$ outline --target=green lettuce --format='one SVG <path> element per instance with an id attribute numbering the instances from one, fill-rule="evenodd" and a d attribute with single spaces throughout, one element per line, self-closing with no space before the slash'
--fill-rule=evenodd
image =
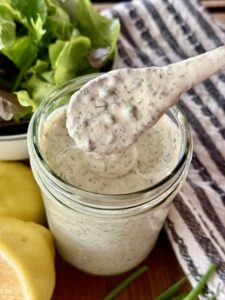
<path id="1" fill-rule="evenodd" d="M 99 14 L 89 0 L 71 0 L 69 14 L 57 0 L 0 0 L 0 89 L 8 89 L 17 96 L 18 101 L 28 114 L 32 114 L 44 98 L 54 89 L 64 83 L 78 76 L 99 71 L 111 65 L 115 53 L 120 29 L 119 20 L 111 20 Z M 2 62 L 8 60 L 13 67 L 7 69 Z M 15 114 L 18 120 L 18 109 Z M 0 111 L 5 110 L 1 106 Z M 23 113 L 20 117 L 24 117 L 24 109 Z"/>
<path id="2" fill-rule="evenodd" d="M 17 38 L 16 40 L 11 47 L 6 47 L 2 49 L 2 53 L 8 57 L 16 66 L 18 69 L 23 70 L 27 70 L 34 62 L 37 56 L 38 48 L 37 44 L 34 43 L 31 37 L 27 36 L 22 36 L 24 37 Z"/>
<path id="3" fill-rule="evenodd" d="M 14 42 L 16 38 L 16 28 L 15 23 L 12 18 L 11 16 L 2 14 L 1 18 L 0 19 L 0 50 L 4 48 L 5 47 L 11 47 Z"/>
<path id="4" fill-rule="evenodd" d="M 65 40 L 69 40 L 71 36 L 72 30 L 72 25 L 69 16 L 65 10 L 60 6 L 59 5 L 58 1 L 54 0 L 46 0 L 46 2 L 48 6 L 48 14 L 45 26 L 46 30 L 49 35 L 58 39 Z"/>
<path id="5" fill-rule="evenodd" d="M 56 85 L 62 84 L 78 76 L 83 70 L 89 66 L 88 60 L 87 58 L 89 50 L 90 50 L 91 44 L 90 40 L 85 37 L 81 36 L 79 37 L 73 37 L 68 41 L 62 41 L 58 40 L 55 44 L 49 46 L 49 53 L 50 59 L 52 66 L 53 71 L 54 69 L 54 77 Z M 70 62 L 73 61 L 73 64 Z"/>
<path id="6" fill-rule="evenodd" d="M 23 106 L 30 106 L 32 107 L 32 111 L 36 111 L 35 110 L 42 100 L 54 89 L 55 85 L 41 79 L 38 75 L 34 74 L 23 84 L 24 90 L 17 91 L 16 93 L 18 98 L 20 102 Z M 30 96 L 31 94 L 33 97 L 32 99 Z"/>
<path id="7" fill-rule="evenodd" d="M 76 24 L 79 30 L 86 36 L 90 38 L 93 48 L 109 48 L 109 52 L 108 57 L 110 57 L 114 54 L 118 39 L 120 30 L 120 25 L 118 20 L 111 20 L 99 14 L 95 8 L 91 5 L 89 0 L 76 0 Z"/>

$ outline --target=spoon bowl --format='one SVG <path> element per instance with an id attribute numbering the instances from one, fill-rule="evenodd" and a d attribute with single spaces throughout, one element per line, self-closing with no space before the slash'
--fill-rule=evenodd
<path id="1" fill-rule="evenodd" d="M 67 112 L 67 126 L 69 134 L 74 140 L 77 147 L 86 152 L 93 152 L 104 155 L 125 151 L 130 145 L 134 144 L 139 136 L 148 128 L 152 127 L 159 119 L 167 109 L 177 103 L 183 93 L 225 67 L 225 45 L 213 50 L 192 58 L 166 66 L 160 67 L 136 68 L 114 70 L 97 78 L 90 81 L 71 97 Z"/>

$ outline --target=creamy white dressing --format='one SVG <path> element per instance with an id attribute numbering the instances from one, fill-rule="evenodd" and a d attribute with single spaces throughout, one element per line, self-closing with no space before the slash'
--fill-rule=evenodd
<path id="1" fill-rule="evenodd" d="M 172 172 L 178 161 L 181 154 L 181 131 L 169 116 L 164 115 L 154 127 L 148 130 L 140 136 L 136 143 L 125 152 L 115 156 L 114 155 L 100 156 L 90 153 L 86 153 L 75 147 L 75 143 L 68 133 L 66 126 L 66 107 L 62 107 L 51 114 L 41 131 L 40 140 L 43 153 L 46 159 L 55 173 L 65 181 L 76 187 L 93 192 L 104 194 L 124 194 L 142 190 L 147 188 L 156 183 Z"/>
<path id="2" fill-rule="evenodd" d="M 115 70 L 101 76 L 89 82 L 85 85 L 76 93 L 72 97 L 68 107 L 67 118 L 67 126 L 69 134 L 74 140 L 78 148 L 86 152 L 93 152 L 101 154 L 108 154 L 122 152 L 135 142 L 142 133 L 148 128 L 152 127 L 159 119 L 166 110 L 177 102 L 181 94 L 221 69 L 225 67 L 225 45 L 207 53 L 173 64 L 163 67 L 157 67 L 133 69 L 127 69 Z"/>
<path id="3" fill-rule="evenodd" d="M 170 115 L 165 114 L 155 125 L 140 136 L 135 144 L 124 152 L 115 155 L 97 155 L 93 153 L 86 153 L 77 148 L 73 140 L 69 135 L 66 126 L 66 115 L 67 107 L 61 107 L 50 114 L 47 119 L 43 118 L 39 128 L 39 141 L 43 155 L 53 171 L 64 181 L 76 187 L 96 193 L 89 196 L 83 195 L 76 190 L 68 193 L 61 189 L 61 184 L 49 184 L 44 178 L 43 174 L 39 174 L 32 163 L 34 173 L 42 189 L 43 197 L 46 209 L 49 227 L 54 236 L 57 248 L 64 259 L 79 269 L 93 274 L 104 275 L 112 275 L 127 271 L 135 267 L 145 259 L 153 247 L 167 215 L 172 201 L 179 190 L 186 176 L 190 160 L 190 156 L 166 183 L 161 184 L 153 189 L 152 194 L 148 188 L 163 179 L 173 171 L 179 160 L 184 158 L 184 154 L 189 147 L 184 129 L 181 113 L 175 110 Z M 136 195 L 131 193 L 136 191 L 142 191 Z"/>

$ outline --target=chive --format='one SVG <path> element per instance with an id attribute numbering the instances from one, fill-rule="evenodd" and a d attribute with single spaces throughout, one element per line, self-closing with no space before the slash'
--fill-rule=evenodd
<path id="1" fill-rule="evenodd" d="M 147 271 L 148 270 L 147 266 L 143 266 L 137 269 L 132 273 L 124 280 L 115 287 L 103 300 L 111 300 L 115 298 L 120 292 L 134 280 L 143 273 Z"/>
<path id="2" fill-rule="evenodd" d="M 211 276 L 215 271 L 217 266 L 216 264 L 212 264 L 207 271 L 202 277 L 195 288 L 191 290 L 191 292 L 182 300 L 192 300 L 196 299 L 196 298 L 202 291 L 202 290 L 207 282 Z"/>
<path id="3" fill-rule="evenodd" d="M 158 297 L 154 300 L 167 300 L 171 299 L 172 295 L 173 297 L 174 295 L 181 287 L 187 279 L 186 275 L 185 277 L 181 278 L 179 281 L 174 284 L 164 292 Z"/>

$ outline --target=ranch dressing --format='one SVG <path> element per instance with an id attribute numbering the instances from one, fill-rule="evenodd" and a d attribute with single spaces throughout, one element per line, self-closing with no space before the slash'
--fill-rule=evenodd
<path id="1" fill-rule="evenodd" d="M 42 192 L 49 227 L 53 235 L 57 249 L 64 259 L 77 268 L 92 274 L 105 275 L 116 274 L 130 270 L 142 262 L 153 248 L 169 210 L 172 201 L 180 189 L 186 177 L 191 158 L 192 146 L 189 128 L 185 118 L 181 111 L 176 107 L 170 109 L 159 121 L 154 127 L 148 130 L 140 136 L 129 152 L 125 151 L 126 158 L 119 162 L 114 162 L 114 157 L 110 156 L 106 163 L 106 171 L 104 167 L 105 158 L 100 165 L 98 157 L 93 159 L 89 154 L 75 147 L 73 139 L 69 136 L 66 126 L 66 106 L 58 108 L 62 102 L 61 99 L 70 94 L 71 88 L 69 84 L 65 95 L 60 90 L 45 103 L 44 109 L 39 108 L 31 121 L 28 133 L 28 144 L 32 170 Z M 125 174 L 121 174 L 120 169 L 128 168 Z M 130 162 L 130 155 L 134 158 Z M 111 166 L 116 165 L 116 170 Z M 75 90 L 76 85 L 72 84 Z M 97 163 L 97 173 L 95 168 Z M 116 173 L 121 175 L 116 177 Z"/>
<path id="2" fill-rule="evenodd" d="M 57 110 L 49 117 L 45 126 L 42 130 L 41 139 L 42 151 L 54 172 L 64 180 L 72 185 L 85 190 L 97 193 L 106 194 L 123 194 L 135 192 L 145 189 L 161 180 L 174 169 L 179 159 L 182 146 L 181 143 L 181 131 L 173 121 L 165 114 L 156 125 L 142 134 L 134 145 L 120 155 L 122 157 L 106 156 L 97 157 L 91 153 L 86 153 L 75 147 L 73 139 L 69 135 L 66 126 L 66 106 Z"/>
<path id="3" fill-rule="evenodd" d="M 76 147 L 66 128 L 66 120 L 67 106 L 59 108 L 42 120 L 39 126 L 39 142 L 43 158 L 48 164 L 50 171 L 55 173 L 60 180 L 52 185 L 52 180 L 43 172 L 44 166 L 40 168 L 34 162 L 34 157 L 31 158 L 32 169 L 42 191 L 49 227 L 54 237 L 57 249 L 64 259 L 75 267 L 91 274 L 106 275 L 118 274 L 130 270 L 142 262 L 153 248 L 169 210 L 171 202 L 178 192 L 185 179 L 190 161 L 192 148 L 187 134 L 188 130 L 181 112 L 176 107 L 165 115 L 151 128 L 145 131 L 131 147 L 115 156 L 111 155 L 101 155 L 102 159 L 92 153 L 85 152 Z M 64 182 L 76 187 L 74 188 L 65 189 Z M 166 180 L 167 175 L 171 175 Z"/>
<path id="4" fill-rule="evenodd" d="M 177 63 L 162 67 L 157 67 L 115 70 L 101 76 L 89 82 L 85 85 L 76 93 L 72 97 L 68 107 L 67 118 L 67 126 L 70 136 L 74 139 L 76 146 L 84 151 L 105 154 L 117 153 L 125 150 L 137 140 L 141 133 L 155 124 L 166 110 L 177 102 L 181 94 L 218 71 L 225 67 L 225 45 L 214 50 L 195 57 Z"/>

